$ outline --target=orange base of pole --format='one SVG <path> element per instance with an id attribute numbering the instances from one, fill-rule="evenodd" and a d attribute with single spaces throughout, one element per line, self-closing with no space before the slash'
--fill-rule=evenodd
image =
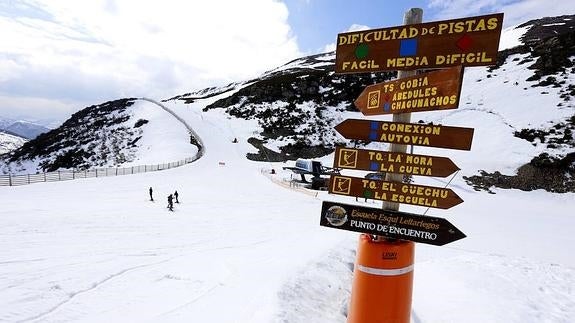
<path id="1" fill-rule="evenodd" d="M 355 264 L 351 298 L 347 323 L 410 323 L 413 282 L 414 242 L 397 240 L 393 241 L 373 241 L 369 235 L 361 234 L 359 241 L 356 266 Z"/>

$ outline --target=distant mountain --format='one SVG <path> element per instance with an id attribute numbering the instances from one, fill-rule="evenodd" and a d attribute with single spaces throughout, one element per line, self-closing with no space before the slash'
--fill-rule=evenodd
<path id="1" fill-rule="evenodd" d="M 28 140 L 19 136 L 17 136 L 13 134 L 1 131 L 0 132 L 0 155 L 7 153 L 11 151 L 15 150 L 25 144 Z"/>
<path id="2" fill-rule="evenodd" d="M 40 134 L 50 131 L 50 129 L 46 127 L 32 122 L 20 120 L 0 119 L 0 130 L 5 132 L 14 134 L 28 139 L 32 139 L 36 137 Z"/>

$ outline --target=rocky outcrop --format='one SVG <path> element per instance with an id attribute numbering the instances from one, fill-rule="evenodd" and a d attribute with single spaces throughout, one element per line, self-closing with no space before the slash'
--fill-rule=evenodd
<path id="1" fill-rule="evenodd" d="M 525 191 L 529 191 L 541 189 L 551 192 L 562 193 L 571 192 L 575 192 L 575 153 L 571 153 L 562 158 L 554 157 L 544 153 L 532 159 L 528 164 L 520 167 L 515 176 L 504 175 L 499 172 L 488 173 L 484 171 L 480 171 L 480 175 L 464 177 L 468 184 L 474 187 L 475 190 L 485 190 L 492 193 L 491 187 L 495 187 L 507 189 L 519 189 Z"/>

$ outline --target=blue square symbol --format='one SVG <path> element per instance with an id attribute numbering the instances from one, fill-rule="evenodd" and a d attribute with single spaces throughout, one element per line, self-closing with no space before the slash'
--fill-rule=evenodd
<path id="1" fill-rule="evenodd" d="M 377 130 L 379 125 L 380 124 L 376 121 L 371 121 L 370 124 L 370 129 L 373 130 Z"/>
<path id="2" fill-rule="evenodd" d="M 388 102 L 384 103 L 383 107 L 385 112 L 389 112 L 390 110 L 390 104 L 391 103 Z"/>
<path id="3" fill-rule="evenodd" d="M 369 140 L 377 140 L 377 131 L 371 131 L 369 135 Z"/>
<path id="4" fill-rule="evenodd" d="M 417 53 L 417 39 L 413 38 L 414 39 L 409 39 L 401 40 L 400 43 L 400 55 L 401 57 L 408 56 L 415 56 Z"/>
<path id="5" fill-rule="evenodd" d="M 370 170 L 375 171 L 379 170 L 379 163 L 375 162 L 371 162 L 370 165 Z"/>

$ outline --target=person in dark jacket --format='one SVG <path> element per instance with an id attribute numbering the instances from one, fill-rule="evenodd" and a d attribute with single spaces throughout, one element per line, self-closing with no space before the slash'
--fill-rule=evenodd
<path id="1" fill-rule="evenodd" d="M 179 203 L 178 197 L 179 195 L 177 191 L 177 189 L 174 194 L 175 199 L 175 203 Z"/>
<path id="2" fill-rule="evenodd" d="M 154 201 L 153 198 L 153 190 L 151 186 L 149 189 L 150 201 Z"/>
<path id="3" fill-rule="evenodd" d="M 168 197 L 168 206 L 167 208 L 171 211 L 173 211 L 173 197 L 171 193 Z"/>

